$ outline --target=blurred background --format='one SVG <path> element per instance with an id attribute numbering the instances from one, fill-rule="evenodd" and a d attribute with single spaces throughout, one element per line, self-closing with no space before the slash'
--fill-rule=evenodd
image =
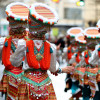
<path id="1" fill-rule="evenodd" d="M 83 29 L 90 26 L 96 26 L 96 24 L 100 17 L 100 0 L 16 0 L 17 1 L 23 2 L 29 5 L 31 5 L 33 3 L 37 2 L 41 2 L 46 4 L 50 6 L 56 10 L 59 16 L 59 18 L 58 25 L 57 23 L 54 27 L 53 26 L 49 35 L 47 33 L 46 37 L 50 39 L 52 41 L 59 37 L 59 34 L 61 34 L 65 35 L 68 28 L 75 26 L 79 26 L 83 28 Z M 6 19 L 6 16 L 5 9 L 8 4 L 15 1 L 15 0 L 0 0 L 0 35 L 3 36 L 7 36 L 8 32 L 8 23 Z"/>
<path id="2" fill-rule="evenodd" d="M 46 34 L 46 39 L 47 39 L 52 42 L 56 43 L 56 45 L 62 44 L 60 50 L 58 50 L 57 55 L 57 59 L 60 65 L 60 67 L 66 66 L 66 58 L 64 59 L 62 58 L 63 52 L 62 54 L 63 50 L 62 49 L 66 47 L 67 43 L 66 34 L 67 34 L 66 32 L 69 28 L 74 27 L 82 27 L 84 30 L 87 26 L 88 27 L 96 26 L 97 21 L 100 19 L 100 0 L 0 0 L 0 36 L 6 36 L 10 33 L 8 32 L 9 28 L 8 23 L 6 19 L 6 15 L 5 10 L 7 5 L 13 2 L 18 1 L 26 3 L 28 5 L 30 5 L 36 2 L 41 2 L 46 4 L 50 6 L 56 10 L 58 14 L 59 18 L 59 20 L 57 24 L 51 28 L 51 32 Z M 70 93 L 66 93 L 68 94 L 67 96 L 65 92 L 64 94 L 65 82 L 65 80 L 66 74 L 62 74 L 57 77 L 52 76 L 51 79 L 54 80 L 53 82 L 55 86 L 54 85 L 56 93 L 58 100 L 70 100 L 67 98 L 71 97 Z M 56 82 L 58 83 L 56 86 Z M 61 95 L 62 92 L 62 97 Z"/>

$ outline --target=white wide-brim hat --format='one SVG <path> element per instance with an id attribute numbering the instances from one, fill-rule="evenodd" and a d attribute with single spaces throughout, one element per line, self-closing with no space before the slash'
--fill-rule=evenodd
<path id="1" fill-rule="evenodd" d="M 58 21 L 58 16 L 55 10 L 47 5 L 42 3 L 35 3 L 30 7 L 29 16 L 29 21 L 28 19 L 29 25 L 29 29 L 32 34 L 41 33 L 39 32 L 43 33 L 41 32 L 46 31 L 49 29 L 46 27 L 49 27 L 57 23 Z"/>
<path id="2" fill-rule="evenodd" d="M 70 36 L 70 42 L 73 43 L 75 42 L 75 37 L 83 33 L 83 31 L 81 27 L 73 27 L 69 29 L 68 28 L 67 35 L 69 38 Z"/>
<path id="3" fill-rule="evenodd" d="M 87 42 L 88 47 L 89 46 L 93 46 L 94 45 L 95 46 L 100 40 L 100 33 L 98 32 L 98 28 L 96 27 L 88 27 L 90 28 L 86 28 L 84 31 L 85 38 Z"/>
<path id="4" fill-rule="evenodd" d="M 81 34 L 77 36 L 76 35 L 75 39 L 77 42 L 78 50 L 80 51 L 84 51 L 86 48 L 86 43 L 85 36 L 82 34 Z"/>
<path id="5" fill-rule="evenodd" d="M 15 2 L 10 4 L 6 7 L 6 12 L 10 27 L 17 27 L 26 26 L 25 23 L 27 23 L 28 18 L 29 8 L 26 4 L 19 2 Z"/>

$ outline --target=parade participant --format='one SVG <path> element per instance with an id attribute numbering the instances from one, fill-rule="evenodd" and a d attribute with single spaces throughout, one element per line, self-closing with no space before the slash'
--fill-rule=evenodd
<path id="1" fill-rule="evenodd" d="M 79 79 L 79 84 L 83 86 L 84 79 L 85 67 L 80 65 L 82 64 L 80 62 L 82 58 L 82 52 L 86 50 L 86 43 L 85 36 L 82 34 L 76 37 L 76 38 L 78 49 L 78 51 L 75 55 L 74 59 L 72 60 L 75 60 L 77 64 L 75 67 L 77 68 L 75 68 L 76 74 L 77 76 L 78 74 L 77 79 Z"/>
<path id="2" fill-rule="evenodd" d="M 21 86 L 20 87 L 21 96 L 19 100 L 56 100 L 56 98 L 54 90 L 50 79 L 47 73 L 48 68 L 51 72 L 53 72 L 57 70 L 56 61 L 56 47 L 52 44 L 45 40 L 45 33 L 47 33 L 47 31 L 50 31 L 50 26 L 54 25 L 58 21 L 58 17 L 56 13 L 53 9 L 46 5 L 41 3 L 36 3 L 32 5 L 30 9 L 28 23 L 29 21 L 29 38 L 31 38 L 27 40 L 25 44 L 25 41 L 21 41 L 19 42 L 19 46 L 13 56 L 12 55 L 10 60 L 14 66 L 15 65 L 16 67 L 20 66 L 22 58 L 25 56 L 26 57 L 25 60 L 24 66 L 23 68 L 25 71 L 24 75 L 22 79 L 23 81 Z M 16 59 L 18 59 L 20 58 L 21 60 L 16 61 Z M 25 53 L 26 50 L 26 55 Z"/>
<path id="3" fill-rule="evenodd" d="M 100 44 L 98 44 L 97 46 L 96 44 L 95 50 L 93 52 L 91 59 L 90 58 L 89 63 L 93 66 L 97 66 L 98 67 L 98 71 L 96 79 L 97 79 L 98 89 L 98 91 L 97 89 L 94 97 L 93 100 L 99 100 L 100 98 L 100 59 L 99 61 L 100 57 L 100 52 L 99 54 L 100 50 Z M 95 71 L 95 69 L 91 71 L 93 72 L 92 73 L 96 74 L 94 73 Z"/>
<path id="4" fill-rule="evenodd" d="M 66 49 L 67 53 L 66 52 L 67 56 L 66 54 L 67 57 L 66 62 L 67 60 L 67 65 L 72 65 L 76 64 L 72 61 L 71 63 L 71 59 L 74 59 L 72 57 L 75 52 L 77 52 L 77 45 L 75 39 L 75 37 L 82 33 L 82 28 L 78 27 L 74 27 L 70 28 L 67 32 L 67 39 L 70 39 L 70 44 L 67 50 Z M 68 74 L 67 76 L 66 81 L 66 86 L 65 91 L 66 91 L 71 88 L 73 96 L 74 94 L 78 88 L 78 84 L 77 86 L 78 82 L 79 81 L 75 81 L 73 78 L 71 80 L 70 74 L 71 74 L 72 78 L 73 76 L 73 73 L 72 73 Z M 71 87 L 72 84 L 72 89 Z M 72 81 L 73 81 L 73 82 L 72 83 Z"/>
<path id="5" fill-rule="evenodd" d="M 9 4 L 6 8 L 7 20 L 9 21 L 9 25 L 10 29 L 9 32 L 9 36 L 5 38 L 1 39 L 0 40 L 0 50 L 2 50 L 2 62 L 5 66 L 4 74 L 2 79 L 3 87 L 3 92 L 7 92 L 7 100 L 18 100 L 19 90 L 18 84 L 19 86 L 21 79 L 21 78 L 24 73 L 22 69 L 22 65 L 21 63 L 20 67 L 16 67 L 11 64 L 10 60 L 10 56 L 14 53 L 16 49 L 18 44 L 18 40 L 23 39 L 26 34 L 26 30 L 25 30 L 27 26 L 28 13 L 29 11 L 28 6 L 26 4 L 18 2 L 16 2 Z"/>
<path id="6" fill-rule="evenodd" d="M 89 64 L 89 59 L 90 59 L 94 49 L 95 49 L 95 45 L 97 44 L 97 39 L 94 37 L 98 36 L 97 37 L 99 36 L 98 31 L 96 27 L 92 27 L 85 29 L 84 33 L 86 41 L 87 41 L 87 49 L 88 50 L 84 51 L 83 55 L 84 59 L 83 58 L 81 62 L 83 67 L 84 65 L 85 67 L 86 71 L 85 69 L 84 82 L 84 86 L 82 90 L 83 92 L 83 99 L 85 100 L 89 100 L 90 96 L 91 97 L 93 98 L 95 94 L 95 91 L 98 90 L 97 84 L 96 83 L 96 79 L 97 69 L 96 67 L 97 66 L 91 66 L 90 62 Z M 94 70 L 94 74 L 93 71 L 93 70 Z M 96 69 L 96 70 L 95 70 L 93 69 Z"/>
<path id="7" fill-rule="evenodd" d="M 79 80 L 79 85 L 80 89 L 81 90 L 77 91 L 77 94 L 72 96 L 72 98 L 75 98 L 75 96 L 77 100 L 78 99 L 82 96 L 82 90 L 84 75 L 85 71 L 85 67 L 81 66 L 81 63 L 80 62 L 82 58 L 82 53 L 86 48 L 86 40 L 84 40 L 84 35 L 82 34 L 78 35 L 80 36 L 76 36 L 76 38 L 75 38 L 77 42 L 78 52 L 75 53 L 72 57 L 71 62 L 76 62 L 75 71 L 74 76 L 76 80 Z"/>
<path id="8" fill-rule="evenodd" d="M 97 66 L 98 67 L 97 80 L 98 87 L 98 91 L 96 91 L 95 98 L 94 96 L 93 100 L 99 100 L 100 98 L 100 35 L 99 37 L 100 31 L 100 19 L 97 23 L 98 31 L 98 35 L 96 37 L 98 44 L 96 46 L 91 58 L 89 61 L 89 63 L 93 66 Z M 93 71 L 94 73 L 94 70 Z"/>

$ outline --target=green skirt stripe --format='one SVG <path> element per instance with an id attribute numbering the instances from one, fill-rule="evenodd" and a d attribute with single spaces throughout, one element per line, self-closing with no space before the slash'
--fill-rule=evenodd
<path id="1" fill-rule="evenodd" d="M 5 73 L 8 75 L 10 75 L 17 79 L 17 78 L 22 77 L 23 74 L 24 76 L 24 72 L 21 73 L 17 75 L 12 73 L 9 71 L 5 70 Z"/>
<path id="2" fill-rule="evenodd" d="M 23 75 L 22 80 L 27 82 L 28 83 L 33 84 L 35 86 L 41 86 L 45 84 L 46 83 L 51 81 L 52 80 L 48 77 L 43 81 L 39 83 L 36 82 L 31 80 L 31 79 L 28 78 L 24 76 Z"/>

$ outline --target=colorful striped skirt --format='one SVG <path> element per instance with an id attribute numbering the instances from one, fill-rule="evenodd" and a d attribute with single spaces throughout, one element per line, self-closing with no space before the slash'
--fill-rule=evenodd
<path id="1" fill-rule="evenodd" d="M 9 70 L 5 70 L 2 81 L 2 90 L 5 92 L 7 92 L 7 100 L 18 100 L 19 92 L 19 86 L 21 83 L 21 79 L 24 74 L 23 69 L 22 71 L 22 67 L 14 67 L 14 69 L 7 71 Z"/>
<path id="2" fill-rule="evenodd" d="M 54 91 L 53 86 L 49 77 L 47 73 L 47 71 L 43 71 L 39 69 L 40 70 L 31 70 L 33 69 L 25 71 L 24 75 L 22 79 L 23 81 L 21 85 L 20 83 L 19 90 L 20 88 L 19 92 L 20 90 L 19 96 L 20 94 L 19 100 L 56 100 L 55 92 Z"/>

